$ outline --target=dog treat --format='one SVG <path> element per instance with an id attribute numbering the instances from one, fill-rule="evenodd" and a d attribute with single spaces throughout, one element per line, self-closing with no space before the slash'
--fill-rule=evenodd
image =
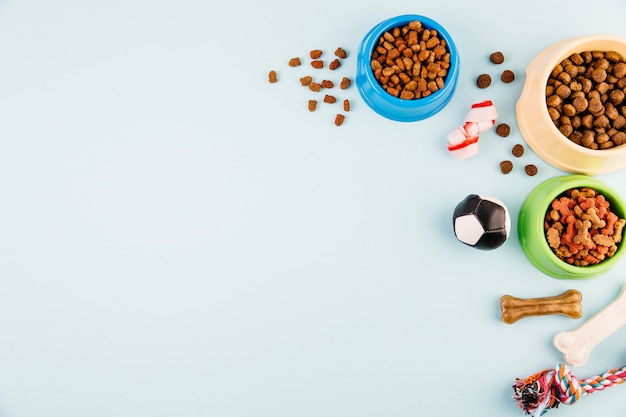
<path id="1" fill-rule="evenodd" d="M 351 85 L 351 81 L 349 78 L 345 77 L 343 77 L 340 83 L 340 89 L 347 89 Z"/>
<path id="2" fill-rule="evenodd" d="M 502 52 L 498 51 L 493 53 L 490 55 L 490 61 L 495 64 L 502 64 L 504 61 L 504 56 Z"/>
<path id="3" fill-rule="evenodd" d="M 496 132 L 499 136 L 503 137 L 507 137 L 510 133 L 510 127 L 508 124 L 504 123 L 500 123 L 496 128 Z"/>
<path id="4" fill-rule="evenodd" d="M 278 81 L 277 74 L 275 70 L 271 70 L 270 72 L 269 70 L 268 79 L 269 83 L 275 83 Z"/>
<path id="5" fill-rule="evenodd" d="M 302 86 L 309 86 L 312 81 L 312 77 L 310 76 L 305 76 L 301 78 L 300 77 L 300 82 Z"/>
<path id="6" fill-rule="evenodd" d="M 524 153 L 525 150 L 524 149 L 523 145 L 519 144 L 515 144 L 512 149 L 512 154 L 516 157 L 521 157 Z"/>
<path id="7" fill-rule="evenodd" d="M 532 164 L 527 164 L 524 168 L 525 173 L 529 176 L 533 176 L 537 174 L 538 173 L 538 169 L 536 165 Z"/>
<path id="8" fill-rule="evenodd" d="M 500 169 L 503 175 L 504 173 L 505 175 L 511 172 L 513 168 L 513 164 L 512 161 L 508 160 L 503 160 L 505 161 L 500 162 Z"/>
<path id="9" fill-rule="evenodd" d="M 346 59 L 347 57 L 347 52 L 343 49 L 340 47 L 339 47 L 335 50 L 334 54 L 338 57 L 342 59 Z"/>
<path id="10" fill-rule="evenodd" d="M 436 30 L 427 29 L 420 21 L 413 21 L 404 26 L 392 28 L 381 36 L 372 53 L 370 66 L 374 76 L 383 89 L 393 96 L 408 99 L 417 99 L 425 97 L 443 88 L 450 66 L 450 53 L 446 42 Z"/>
<path id="11" fill-rule="evenodd" d="M 559 295 L 549 297 L 522 299 L 507 295 L 502 296 L 500 300 L 502 321 L 508 324 L 512 324 L 521 319 L 532 316 L 537 316 L 557 314 L 561 314 L 573 318 L 580 318 L 582 315 L 582 295 L 578 290 L 571 289 Z"/>
<path id="12" fill-rule="evenodd" d="M 345 112 L 349 112 L 350 110 L 350 101 L 348 99 L 344 99 L 343 104 L 343 108 Z"/>
<path id="13" fill-rule="evenodd" d="M 609 149 L 626 143 L 626 103 L 624 99 L 626 84 L 626 62 L 620 54 L 614 51 L 588 51 L 575 53 L 564 59 L 553 69 L 547 81 L 546 90 L 546 104 L 550 118 L 562 134 L 578 145 L 595 150 Z"/>
<path id="14" fill-rule="evenodd" d="M 310 112 L 314 112 L 316 110 L 317 106 L 317 100 L 308 100 L 308 108 Z"/>
<path id="15" fill-rule="evenodd" d="M 491 84 L 491 76 L 488 74 L 484 73 L 484 74 L 479 75 L 476 82 L 477 86 L 482 89 L 489 87 Z"/>
<path id="16" fill-rule="evenodd" d="M 447 137 L 448 141 L 447 147 L 449 152 L 457 159 L 464 159 L 478 154 L 478 146 L 479 134 L 493 127 L 497 118 L 497 111 L 491 100 L 486 100 L 472 104 L 470 110 L 466 116 L 463 125 L 450 132 Z"/>
<path id="17" fill-rule="evenodd" d="M 301 65 L 301 61 L 299 57 L 294 57 L 296 58 L 291 58 L 288 63 L 289 66 L 292 67 L 296 67 Z"/>
<path id="18" fill-rule="evenodd" d="M 342 114 L 337 114 L 334 122 L 336 126 L 341 126 L 343 123 L 345 119 L 345 116 Z"/>
<path id="19" fill-rule="evenodd" d="M 312 62 L 311 60 L 311 65 L 313 68 L 320 69 L 324 67 L 324 62 L 321 60 L 313 60 Z"/>
<path id="20" fill-rule="evenodd" d="M 626 285 L 624 285 L 618 297 L 576 329 L 572 331 L 565 331 L 557 333 L 553 339 L 553 344 L 558 350 L 564 354 L 564 358 L 567 363 L 573 366 L 581 366 L 585 364 L 592 349 L 598 344 L 626 323 Z"/>
<path id="21" fill-rule="evenodd" d="M 341 61 L 338 59 L 334 59 L 334 60 L 330 62 L 329 67 L 330 70 L 335 70 L 341 66 Z"/>
<path id="22" fill-rule="evenodd" d="M 572 265 L 579 266 L 595 265 L 612 256 L 616 253 L 618 244 L 622 241 L 623 227 L 626 223 L 626 219 L 619 218 L 610 208 L 610 202 L 601 194 L 590 188 L 582 188 L 578 189 L 571 189 L 553 200 L 546 214 L 544 228 L 548 244 L 558 258 Z"/>
<path id="23" fill-rule="evenodd" d="M 326 104 L 327 103 L 331 104 L 336 102 L 336 98 L 334 96 L 330 95 L 325 95 L 323 100 Z"/>
<path id="24" fill-rule="evenodd" d="M 334 87 L 334 83 L 332 81 L 328 80 L 323 80 L 321 83 L 321 87 L 326 89 L 330 89 Z"/>
<path id="25" fill-rule="evenodd" d="M 315 50 L 311 50 L 309 56 L 310 54 L 310 58 L 316 60 L 322 56 L 323 52 L 322 50 L 317 49 Z"/>
<path id="26" fill-rule="evenodd" d="M 506 70 L 502 72 L 501 77 L 501 81 L 503 81 L 505 83 L 509 83 L 515 80 L 515 75 L 513 71 L 509 70 Z"/>

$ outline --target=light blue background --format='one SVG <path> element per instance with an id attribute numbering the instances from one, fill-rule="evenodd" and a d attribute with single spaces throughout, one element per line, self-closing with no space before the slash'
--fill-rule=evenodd
<path id="1" fill-rule="evenodd" d="M 522 141 L 513 116 L 528 62 L 545 47 L 570 36 L 604 33 L 626 36 L 626 3 L 620 0 L 576 1 L 347 1 L 157 1 L 1 0 L 0 17 L 0 417 L 97 417 L 176 416 L 239 417 L 522 416 L 511 398 L 513 381 L 563 361 L 551 342 L 555 332 L 574 329 L 615 298 L 626 280 L 626 263 L 595 280 L 562 282 L 541 274 L 525 259 L 515 229 L 519 208 L 528 192 L 546 178 L 562 174 L 528 151 L 520 160 L 510 157 L 510 147 Z M 354 103 L 343 127 L 333 126 L 335 110 L 327 103 L 311 114 L 305 106 L 312 93 L 298 85 L 298 77 L 312 72 L 305 59 L 309 49 L 324 49 L 327 57 L 339 45 L 351 54 L 336 75 L 354 76 L 358 43 L 371 27 L 383 20 L 406 12 L 429 16 L 444 25 L 455 39 L 462 61 L 458 90 L 447 108 L 430 119 L 414 123 L 393 122 L 379 117 L 360 100 L 355 86 L 336 95 Z M 488 252 L 474 250 L 457 242 L 450 226 L 453 207 L 469 193 L 483 193 L 503 200 L 511 212 L 514 231 L 504 247 Z M 492 98 L 502 121 L 512 125 L 512 134 L 504 140 L 492 130 L 481 135 L 479 156 L 461 162 L 446 152 L 446 134 L 460 123 L 473 102 Z M 571 287 L 583 292 L 584 317 L 578 321 L 558 316 L 528 318 L 508 326 L 500 320 L 499 298 L 505 294 L 528 298 L 556 295 Z M 621 329 L 593 350 L 589 363 L 572 371 L 583 378 L 626 364 L 626 329 Z M 621 413 L 626 386 L 616 386 L 549 413 L 570 417 Z M 626 172 L 600 176 L 626 197 Z M 474 80 L 483 71 L 495 77 L 491 87 L 479 91 Z M 517 166 L 507 177 L 499 173 L 498 162 L 509 157 Z M 512 69 L 518 78 L 508 86 L 497 79 L 502 68 Z M 505 53 L 506 63 L 496 68 L 487 58 L 496 49 Z M 521 171 L 525 163 L 536 163 L 540 173 L 531 179 Z M 296 70 L 286 64 L 292 56 L 301 56 L 306 64 Z M 271 85 L 266 80 L 269 69 L 278 70 L 281 82 Z"/>

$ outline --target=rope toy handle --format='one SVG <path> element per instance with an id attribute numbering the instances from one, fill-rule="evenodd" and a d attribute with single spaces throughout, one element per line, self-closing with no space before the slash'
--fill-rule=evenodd
<path id="1" fill-rule="evenodd" d="M 559 364 L 554 368 L 545 370 L 525 378 L 517 378 L 513 387 L 514 393 L 513 398 L 524 413 L 537 417 L 542 415 L 549 410 L 557 407 L 561 403 L 570 405 L 587 395 L 614 385 L 623 383 L 626 379 L 626 366 L 610 370 L 600 375 L 580 380 L 572 374 L 565 364 Z"/>

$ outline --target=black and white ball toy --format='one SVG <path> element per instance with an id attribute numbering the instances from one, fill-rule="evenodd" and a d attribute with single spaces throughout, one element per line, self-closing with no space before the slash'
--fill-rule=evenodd
<path id="1" fill-rule="evenodd" d="M 509 212 L 506 206 L 500 200 L 490 197 L 482 196 L 475 194 L 470 194 L 456 206 L 453 215 L 453 220 L 454 232 L 458 240 L 472 247 L 483 250 L 490 250 L 500 247 L 507 239 L 510 233 L 511 223 Z"/>

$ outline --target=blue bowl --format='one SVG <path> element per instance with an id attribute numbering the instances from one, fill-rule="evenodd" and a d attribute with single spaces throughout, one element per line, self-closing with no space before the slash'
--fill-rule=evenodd
<path id="1" fill-rule="evenodd" d="M 408 14 L 391 18 L 380 23 L 371 29 L 363 39 L 360 46 L 357 59 L 357 69 L 356 82 L 359 93 L 369 107 L 377 113 L 389 119 L 402 122 L 411 122 L 425 119 L 432 116 L 444 108 L 451 99 L 454 93 L 458 79 L 460 62 L 457 49 L 449 33 L 438 23 L 428 17 Z M 415 20 L 419 20 L 425 28 L 436 30 L 439 37 L 445 40 L 450 54 L 450 64 L 443 88 L 426 97 L 412 100 L 406 100 L 395 97 L 385 91 L 376 79 L 371 69 L 371 56 L 378 41 L 383 33 L 397 27 L 402 27 Z"/>

